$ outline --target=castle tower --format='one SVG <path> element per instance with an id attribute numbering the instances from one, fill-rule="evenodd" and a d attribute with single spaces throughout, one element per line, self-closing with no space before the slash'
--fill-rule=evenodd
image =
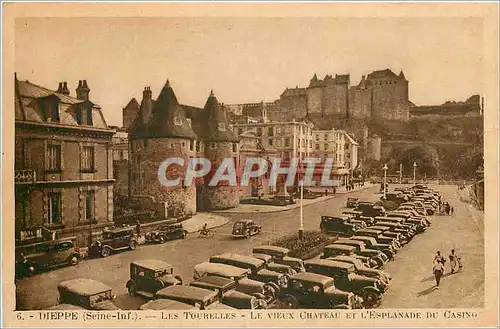
<path id="1" fill-rule="evenodd" d="M 225 114 L 212 90 L 203 109 L 202 122 L 198 133 L 204 144 L 204 156 L 209 159 L 212 165 L 212 170 L 210 174 L 205 177 L 204 183 L 198 184 L 197 189 L 198 204 L 203 206 L 204 209 L 216 210 L 236 207 L 239 203 L 238 186 L 230 185 L 228 181 L 220 181 L 217 186 L 209 186 L 209 182 L 224 159 L 232 159 L 234 162 L 235 174 L 238 173 L 237 167 L 238 165 L 238 146 L 239 140 L 236 134 L 230 130 Z"/>
<path id="2" fill-rule="evenodd" d="M 184 179 L 189 159 L 195 156 L 195 143 L 197 138 L 191 127 L 190 123 L 186 118 L 183 108 L 178 102 L 168 79 L 153 107 L 150 88 L 145 89 L 139 115 L 134 123 L 130 133 L 131 149 L 131 196 L 146 196 L 153 197 L 158 202 L 167 202 L 168 217 L 182 217 L 194 214 L 196 210 L 196 189 L 194 183 L 188 186 L 184 183 Z M 180 179 L 179 184 L 171 187 L 167 187 L 161 184 L 159 177 L 163 173 L 159 168 L 167 158 L 182 158 L 184 164 L 170 164 L 164 172 L 166 179 L 171 180 Z"/>

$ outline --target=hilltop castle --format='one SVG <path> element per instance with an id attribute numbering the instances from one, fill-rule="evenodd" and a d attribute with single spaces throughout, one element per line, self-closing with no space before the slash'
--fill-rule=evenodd
<path id="1" fill-rule="evenodd" d="M 373 72 L 363 77 L 356 86 L 350 86 L 350 75 L 326 75 L 323 79 L 319 79 L 315 73 L 307 87 L 286 88 L 278 100 L 266 103 L 262 102 L 258 103 L 225 105 L 228 110 L 240 115 L 258 117 L 266 117 L 272 121 L 286 121 L 308 117 L 319 117 L 336 116 L 345 118 L 368 119 L 374 121 L 394 120 L 399 121 L 408 121 L 411 104 L 408 97 L 408 82 L 402 70 L 398 75 L 388 69 Z"/>

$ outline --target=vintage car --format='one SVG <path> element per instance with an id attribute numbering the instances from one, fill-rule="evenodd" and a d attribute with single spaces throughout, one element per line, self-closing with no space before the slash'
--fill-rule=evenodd
<path id="1" fill-rule="evenodd" d="M 236 221 L 233 226 L 232 232 L 232 236 L 235 237 L 243 237 L 248 238 L 254 235 L 261 233 L 261 226 L 256 224 L 253 220 L 239 220 L 241 221 Z"/>
<path id="2" fill-rule="evenodd" d="M 406 242 L 407 244 L 413 238 L 416 233 L 416 229 L 414 230 L 409 228 L 402 224 L 396 223 L 392 221 L 380 221 L 376 224 L 383 226 L 390 227 L 391 232 L 393 232 L 400 233 L 403 237 L 403 244 L 405 240 Z"/>
<path id="3" fill-rule="evenodd" d="M 248 277 L 251 279 L 266 283 L 274 284 L 277 290 L 287 285 L 288 275 L 266 269 L 266 263 L 262 260 L 251 256 L 247 256 L 231 253 L 225 253 L 223 254 L 217 255 L 210 257 L 209 262 L 212 263 L 223 264 L 237 267 L 250 270 Z"/>
<path id="4" fill-rule="evenodd" d="M 42 270 L 65 264 L 73 266 L 77 265 L 80 259 L 79 249 L 74 246 L 75 238 L 66 238 L 23 245 L 15 248 L 15 272 L 16 276 L 20 277 L 33 274 Z"/>
<path id="5" fill-rule="evenodd" d="M 267 307 L 267 301 L 263 298 L 258 298 L 236 290 L 237 283 L 232 279 L 214 276 L 207 276 L 193 281 L 188 285 L 200 288 L 217 291 L 219 300 L 224 304 L 237 309 L 263 309 Z"/>
<path id="6" fill-rule="evenodd" d="M 394 258 L 394 254 L 397 253 L 397 249 L 396 251 L 391 244 L 382 243 L 378 243 L 376 239 L 374 237 L 366 236 L 351 236 L 350 239 L 364 242 L 365 244 L 368 248 L 378 250 L 382 252 L 387 256 L 390 261 Z"/>
<path id="7" fill-rule="evenodd" d="M 391 282 L 392 278 L 389 273 L 382 270 L 370 268 L 364 265 L 360 260 L 353 257 L 340 255 L 341 256 L 336 256 L 332 258 L 326 258 L 330 260 L 338 261 L 354 265 L 355 269 L 355 273 L 363 276 L 375 278 L 380 280 L 386 284 L 388 284 Z"/>
<path id="8" fill-rule="evenodd" d="M 400 225 L 400 227 L 408 230 L 412 238 L 417 232 L 418 226 L 418 225 L 413 223 L 407 222 L 407 219 L 403 217 L 385 216 L 381 216 L 383 217 L 379 217 L 375 218 L 377 224 L 381 223 L 381 225 L 385 225 L 382 223 L 387 223 L 389 222 L 394 223 Z"/>
<path id="9" fill-rule="evenodd" d="M 102 239 L 97 241 L 93 242 L 89 249 L 89 255 L 107 257 L 113 252 L 121 250 L 135 250 L 138 244 L 137 237 L 134 227 L 129 226 L 127 227 L 107 229 L 103 230 Z"/>
<path id="10" fill-rule="evenodd" d="M 79 278 L 61 282 L 58 287 L 59 295 L 59 304 L 70 304 L 82 307 L 89 310 L 120 310 L 112 301 L 115 297 L 112 293 L 112 288 L 98 281 L 84 278 Z"/>
<path id="11" fill-rule="evenodd" d="M 295 271 L 299 272 L 303 272 L 305 271 L 302 259 L 294 257 L 289 257 L 290 250 L 286 248 L 276 246 L 268 245 L 262 245 L 257 247 L 254 247 L 252 252 L 255 254 L 264 254 L 272 256 L 275 263 L 291 266 Z"/>
<path id="12" fill-rule="evenodd" d="M 250 256 L 261 260 L 264 261 L 267 269 L 276 272 L 289 276 L 295 275 L 297 272 L 294 268 L 289 265 L 282 264 L 276 263 L 273 257 L 269 255 L 265 254 L 257 254 L 255 253 Z"/>
<path id="13" fill-rule="evenodd" d="M 342 255 L 354 257 L 361 260 L 365 264 L 370 267 L 376 267 L 376 261 L 372 261 L 370 257 L 368 257 L 356 254 L 357 249 L 353 246 L 342 245 L 336 244 L 332 244 L 324 247 L 323 252 L 320 257 L 322 259 L 333 257 L 338 255 Z"/>
<path id="14" fill-rule="evenodd" d="M 144 304 L 140 306 L 139 310 L 154 310 L 158 311 L 163 310 L 193 310 L 198 309 L 193 305 L 173 300 L 165 299 L 157 299 L 155 300 L 151 300 Z"/>
<path id="15" fill-rule="evenodd" d="M 396 232 L 395 229 L 389 226 L 383 225 L 374 225 L 368 228 L 369 229 L 381 231 L 383 236 L 389 237 L 395 239 L 397 245 L 402 246 L 408 243 L 408 239 L 404 236 L 403 236 L 401 232 Z"/>
<path id="16" fill-rule="evenodd" d="M 376 266 L 372 267 L 378 268 L 382 268 L 389 259 L 385 254 L 378 250 L 367 248 L 364 242 L 345 238 L 340 238 L 333 243 L 335 245 L 343 245 L 352 246 L 356 248 L 356 254 L 359 255 L 369 257 L 371 260 L 376 262 Z"/>
<path id="17" fill-rule="evenodd" d="M 182 223 L 175 223 L 161 226 L 156 230 L 146 233 L 145 236 L 146 242 L 164 243 L 170 240 L 181 239 L 185 239 L 188 232 L 183 227 Z"/>
<path id="18" fill-rule="evenodd" d="M 409 211 L 403 211 L 398 210 L 387 213 L 387 217 L 393 217 L 397 218 L 400 217 L 405 218 L 405 219 L 407 223 L 411 223 L 417 225 L 417 231 L 421 233 L 422 232 L 426 230 L 426 228 L 430 226 L 430 221 L 426 216 L 422 216 L 417 213 L 413 213 Z"/>
<path id="19" fill-rule="evenodd" d="M 373 225 L 375 222 L 374 218 L 373 217 L 361 216 L 360 215 L 359 220 L 360 220 L 364 222 L 369 226 Z"/>
<path id="20" fill-rule="evenodd" d="M 195 306 L 195 308 L 200 310 L 221 309 L 234 309 L 231 307 L 223 304 L 219 301 L 218 294 L 216 291 L 190 286 L 175 285 L 164 288 L 156 292 L 154 296 L 154 300 L 161 299 L 167 299 Z"/>
<path id="21" fill-rule="evenodd" d="M 251 279 L 248 277 L 250 270 L 228 265 L 207 262 L 203 262 L 194 266 L 193 280 L 195 280 L 207 276 L 215 276 L 232 279 L 236 282 L 236 290 L 258 298 L 265 299 L 268 304 L 274 301 L 277 295 L 278 291 L 275 284 L 265 283 Z"/>
<path id="22" fill-rule="evenodd" d="M 381 196 L 380 200 L 394 201 L 392 202 L 402 203 L 409 200 L 409 198 L 402 193 L 398 192 L 393 192 L 395 193 L 390 192 L 392 193 L 386 193 L 385 196 Z"/>
<path id="23" fill-rule="evenodd" d="M 350 236 L 354 234 L 358 230 L 362 228 L 362 226 L 358 224 L 351 223 L 349 217 L 345 216 L 321 216 L 320 231 L 327 233 L 334 233 L 343 236 Z"/>
<path id="24" fill-rule="evenodd" d="M 346 204 L 346 208 L 356 208 L 358 204 L 359 198 L 352 197 L 348 197 L 347 200 Z"/>
<path id="25" fill-rule="evenodd" d="M 127 281 L 126 286 L 128 292 L 131 296 L 140 295 L 148 298 L 152 298 L 155 292 L 165 287 L 172 285 L 182 285 L 183 281 L 180 276 L 174 276 L 172 265 L 156 259 L 145 259 L 132 262 L 130 265 L 130 279 Z"/>
<path id="26" fill-rule="evenodd" d="M 396 238 L 384 235 L 384 231 L 368 228 L 367 229 L 363 229 L 356 232 L 356 236 L 363 236 L 372 237 L 376 239 L 377 243 L 391 245 L 394 251 L 397 252 L 401 247 L 400 243 L 398 242 Z"/>
<path id="27" fill-rule="evenodd" d="M 333 278 L 337 289 L 352 292 L 363 298 L 363 305 L 367 308 L 374 308 L 380 301 L 387 288 L 386 284 L 380 280 L 355 274 L 355 269 L 354 265 L 342 262 L 324 259 L 319 260 L 311 260 L 305 262 L 306 271 L 309 272 L 324 275 Z"/>
<path id="28" fill-rule="evenodd" d="M 313 273 L 303 273 L 295 274 L 289 281 L 286 288 L 283 289 L 281 298 L 282 302 L 282 307 L 293 309 L 305 307 L 315 309 L 350 309 L 361 308 L 362 304 L 362 299 L 349 292 L 338 290 L 334 284 L 334 280 L 330 277 Z"/>
<path id="29" fill-rule="evenodd" d="M 342 215 L 344 215 L 348 216 L 353 217 L 358 220 L 359 220 L 362 215 L 362 212 L 354 210 L 344 210 L 342 213 Z"/>
<path id="30" fill-rule="evenodd" d="M 365 202 L 367 203 L 359 203 L 358 207 L 354 209 L 362 212 L 362 216 L 369 217 L 374 217 L 381 216 L 385 215 L 385 208 L 382 206 L 371 203 Z"/>
<path id="31" fill-rule="evenodd" d="M 361 214 L 361 212 L 353 211 L 344 211 L 341 215 L 340 217 L 344 217 L 348 219 L 347 220 L 348 223 L 357 225 L 362 228 L 364 228 L 368 226 L 366 222 L 362 220 L 360 220 Z"/>

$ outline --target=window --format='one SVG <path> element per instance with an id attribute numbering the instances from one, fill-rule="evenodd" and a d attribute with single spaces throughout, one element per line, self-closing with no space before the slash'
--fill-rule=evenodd
<path id="1" fill-rule="evenodd" d="M 273 146 L 273 139 L 271 138 L 268 139 L 268 144 L 269 146 Z"/>
<path id="2" fill-rule="evenodd" d="M 349 144 L 345 144 L 345 149 L 348 150 L 349 148 Z"/>
<path id="3" fill-rule="evenodd" d="M 285 138 L 284 142 L 285 146 L 285 147 L 289 147 L 290 145 L 290 139 L 289 138 Z"/>
<path id="4" fill-rule="evenodd" d="M 319 136 L 317 133 L 316 135 L 315 138 L 316 136 L 316 141 L 319 141 Z"/>
<path id="5" fill-rule="evenodd" d="M 312 148 L 312 140 L 309 140 L 309 147 Z"/>
<path id="6" fill-rule="evenodd" d="M 274 131 L 273 127 L 269 127 L 268 130 L 268 136 L 272 137 L 273 135 L 274 137 Z M 270 145 L 272 145 L 271 143 Z"/>
<path id="7" fill-rule="evenodd" d="M 328 149 L 328 144 L 324 144 L 324 150 L 327 151 Z"/>
<path id="8" fill-rule="evenodd" d="M 327 141 L 328 139 L 328 134 L 324 134 L 324 140 Z"/>
<path id="9" fill-rule="evenodd" d="M 243 129 L 242 128 L 238 128 L 238 133 L 240 136 L 243 132 Z"/>
<path id="10" fill-rule="evenodd" d="M 94 147 L 92 146 L 84 146 L 82 149 L 82 171 L 93 171 L 94 169 Z"/>
<path id="11" fill-rule="evenodd" d="M 48 202 L 47 206 L 48 212 L 48 224 L 61 224 L 61 194 L 59 193 L 49 193 L 48 196 Z"/>
<path id="12" fill-rule="evenodd" d="M 262 129 L 263 128 L 259 127 L 257 129 L 257 136 L 261 137 L 262 135 Z"/>
<path id="13" fill-rule="evenodd" d="M 234 143 L 232 145 L 233 152 L 237 152 L 238 148 L 238 144 Z"/>
<path id="14" fill-rule="evenodd" d="M 47 122 L 59 122 L 59 115 L 58 102 L 52 99 L 53 100 L 47 100 L 42 103 L 42 106 L 46 119 Z"/>
<path id="15" fill-rule="evenodd" d="M 182 120 L 181 118 L 177 116 L 178 117 L 174 117 L 174 125 L 178 125 L 178 126 L 182 125 Z"/>
<path id="16" fill-rule="evenodd" d="M 91 125 L 93 124 L 92 115 L 92 109 L 87 107 L 81 107 L 79 110 L 77 120 L 80 125 Z"/>
<path id="17" fill-rule="evenodd" d="M 191 140 L 190 141 L 190 150 L 193 151 L 194 149 L 194 145 L 196 142 L 197 141 Z"/>
<path id="18" fill-rule="evenodd" d="M 46 169 L 50 171 L 60 171 L 61 169 L 61 145 L 56 145 L 52 144 L 47 146 L 47 164 Z"/>
<path id="19" fill-rule="evenodd" d="M 85 210 L 84 212 L 85 216 L 84 220 L 89 221 L 94 220 L 95 216 L 94 210 L 95 200 L 95 192 L 93 191 L 88 191 L 84 192 L 84 204 Z"/>
<path id="20" fill-rule="evenodd" d="M 320 149 L 320 144 L 315 144 L 315 149 L 318 150 Z"/>
<path id="21" fill-rule="evenodd" d="M 199 150 L 200 152 L 201 142 L 196 142 L 196 152 L 199 152 Z"/>

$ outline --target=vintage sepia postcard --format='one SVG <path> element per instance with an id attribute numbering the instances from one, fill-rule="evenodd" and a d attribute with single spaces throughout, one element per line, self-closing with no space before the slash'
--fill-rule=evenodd
<path id="1" fill-rule="evenodd" d="M 498 3 L 91 3 L 37 3 L 3 2 L 2 151 L 2 327 L 498 327 Z"/>

